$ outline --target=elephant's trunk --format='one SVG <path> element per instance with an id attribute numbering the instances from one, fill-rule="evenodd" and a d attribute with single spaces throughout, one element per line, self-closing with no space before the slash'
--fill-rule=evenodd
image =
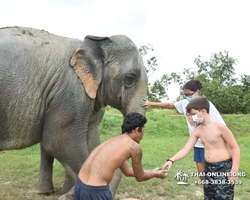
<path id="1" fill-rule="evenodd" d="M 113 199 L 115 199 L 115 195 L 120 182 L 123 174 L 121 170 L 119 169 L 120 168 L 116 169 L 114 173 L 113 178 L 109 186 L 112 194 Z"/>

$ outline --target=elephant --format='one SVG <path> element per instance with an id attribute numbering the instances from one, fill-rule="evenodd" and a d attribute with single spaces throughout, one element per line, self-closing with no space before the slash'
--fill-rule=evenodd
<path id="1" fill-rule="evenodd" d="M 0 151 L 25 148 L 40 143 L 41 155 L 38 190 L 40 193 L 52 192 L 54 188 L 52 180 L 54 158 L 58 160 L 65 169 L 65 178 L 62 190 L 63 194 L 71 190 L 75 183 L 76 178 L 82 165 L 91 152 L 100 142 L 98 126 L 103 117 L 106 105 L 118 109 L 124 117 L 130 112 L 137 112 L 145 115 L 145 109 L 139 105 L 147 97 L 147 86 L 148 80 L 142 57 L 138 49 L 131 39 L 124 35 L 114 35 L 110 37 L 101 37 L 88 35 L 82 40 L 59 36 L 43 30 L 27 27 L 5 27 L 0 29 Z M 117 172 L 110 186 L 114 198 L 122 173 Z"/>

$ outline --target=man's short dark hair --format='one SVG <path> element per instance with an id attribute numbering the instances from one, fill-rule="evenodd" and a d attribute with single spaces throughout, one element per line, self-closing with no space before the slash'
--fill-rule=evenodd
<path id="1" fill-rule="evenodd" d="M 207 113 L 209 113 L 209 102 L 206 97 L 197 97 L 190 101 L 186 108 L 187 112 L 190 113 L 192 109 L 198 110 L 201 111 L 203 109 L 207 110 Z"/>
<path id="2" fill-rule="evenodd" d="M 124 132 L 130 133 L 138 127 L 140 132 L 146 123 L 147 122 L 147 118 L 142 115 L 142 114 L 134 112 L 132 112 L 130 113 L 126 116 L 124 120 L 121 129 L 122 127 L 122 133 L 126 133 Z"/>

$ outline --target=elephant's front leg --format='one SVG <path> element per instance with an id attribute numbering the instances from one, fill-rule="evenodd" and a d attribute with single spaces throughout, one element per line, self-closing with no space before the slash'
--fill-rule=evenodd
<path id="1" fill-rule="evenodd" d="M 87 138 L 88 150 L 90 154 L 92 150 L 100 144 L 100 137 L 98 127 L 101 122 L 102 119 L 104 115 L 104 108 L 103 108 L 98 112 L 93 112 L 90 118 L 88 125 L 87 136 Z"/>
<path id="2" fill-rule="evenodd" d="M 92 114 L 91 119 L 88 125 L 88 132 L 87 136 L 88 136 L 87 140 L 88 144 L 88 149 L 90 153 L 94 148 L 100 144 L 100 138 L 99 134 L 98 127 L 104 115 L 104 110 L 103 108 L 100 112 Z M 113 199 L 115 199 L 115 195 L 119 184 L 121 180 L 123 174 L 120 169 L 116 169 L 114 174 L 113 177 L 113 178 L 110 184 L 110 188 L 112 195 Z"/>
<path id="3" fill-rule="evenodd" d="M 40 144 L 40 150 L 41 152 L 40 157 L 41 155 L 40 164 L 39 182 L 38 194 L 39 193 L 50 193 L 54 191 L 54 189 L 52 179 L 53 167 L 54 157 L 47 153 L 44 148 L 43 143 L 42 141 Z"/>
<path id="4" fill-rule="evenodd" d="M 87 132 L 86 136 L 87 136 L 86 140 L 88 148 L 88 152 L 90 153 L 94 148 L 100 144 L 100 138 L 98 129 L 98 125 L 99 125 L 103 117 L 104 113 L 104 109 L 100 109 L 102 110 L 98 112 L 93 112 L 88 123 Z M 63 191 L 68 191 L 67 193 L 61 196 L 60 196 L 58 200 L 73 200 L 74 196 L 74 187 L 67 189 L 64 187 L 67 186 L 73 185 L 68 182 L 72 179 L 70 175 L 67 172 L 66 174 L 65 183 L 63 189 Z"/>

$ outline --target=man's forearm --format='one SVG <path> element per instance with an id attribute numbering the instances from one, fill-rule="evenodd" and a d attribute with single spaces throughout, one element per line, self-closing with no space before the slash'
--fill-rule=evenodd
<path id="1" fill-rule="evenodd" d="M 240 163 L 240 151 L 239 147 L 235 147 L 237 148 L 232 149 L 232 167 L 231 171 L 236 172 L 238 172 Z"/>
<path id="2" fill-rule="evenodd" d="M 155 102 L 150 102 L 150 106 L 157 107 L 165 108 L 169 108 L 170 103 L 169 105 L 169 103 Z"/>
<path id="3" fill-rule="evenodd" d="M 138 182 L 146 181 L 153 178 L 157 177 L 158 178 L 164 178 L 158 173 L 157 173 L 153 170 L 144 170 L 144 172 L 142 176 L 140 177 L 135 177 Z"/>
<path id="4" fill-rule="evenodd" d="M 171 158 L 169 159 L 172 160 L 174 162 L 180 160 L 186 156 L 187 156 L 189 152 L 184 149 L 182 149 Z"/>
<path id="5" fill-rule="evenodd" d="M 156 177 L 156 174 L 152 171 L 154 170 L 144 170 L 144 173 L 142 177 L 138 178 L 136 178 L 138 182 L 146 181 L 155 177 Z"/>

